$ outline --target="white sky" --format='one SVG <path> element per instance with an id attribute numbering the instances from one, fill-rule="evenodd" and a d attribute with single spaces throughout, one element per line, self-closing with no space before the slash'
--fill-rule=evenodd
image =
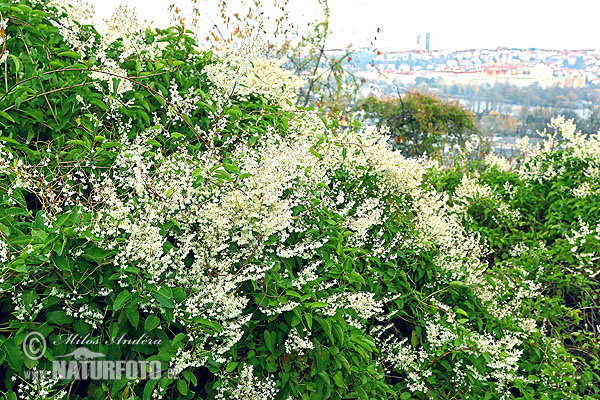
<path id="1" fill-rule="evenodd" d="M 526 48 L 530 47 L 564 49 L 600 48 L 600 0 L 407 0 L 329 0 L 331 11 L 331 47 L 341 47 L 350 43 L 360 46 L 369 45 L 372 40 L 376 48 L 406 50 L 416 48 L 416 35 L 431 31 L 431 44 L 434 49 L 492 48 L 501 46 Z M 168 6 L 174 3 L 184 9 L 189 9 L 190 0 L 87 0 L 96 6 L 97 18 L 108 17 L 117 5 L 135 6 L 142 18 L 152 20 L 160 25 L 169 24 Z M 291 18 L 301 26 L 315 17 L 317 0 L 289 0 Z M 208 15 L 218 0 L 198 0 L 198 4 Z M 231 0 L 227 3 L 238 3 L 243 0 Z M 263 0 L 264 4 L 274 0 Z M 382 30 L 378 35 L 377 28 Z"/>

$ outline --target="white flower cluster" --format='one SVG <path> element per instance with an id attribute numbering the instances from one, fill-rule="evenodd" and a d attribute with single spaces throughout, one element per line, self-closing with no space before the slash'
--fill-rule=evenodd
<path id="1" fill-rule="evenodd" d="M 162 42 L 147 43 L 145 33 L 151 26 L 148 21 L 139 21 L 137 10 L 124 6 L 118 6 L 109 19 L 104 19 L 104 24 L 100 29 L 101 38 L 100 51 L 104 51 L 119 39 L 119 61 L 123 62 L 132 55 L 142 56 L 146 60 L 155 60 L 161 53 L 168 43 Z"/>
<path id="2" fill-rule="evenodd" d="M 8 263 L 9 259 L 9 252 L 7 243 L 5 243 L 0 237 L 0 263 Z"/>
<path id="3" fill-rule="evenodd" d="M 366 200 L 358 206 L 355 215 L 348 224 L 349 229 L 353 230 L 356 234 L 352 236 L 353 240 L 353 245 L 360 246 L 367 240 L 367 234 L 369 229 L 373 226 L 381 225 L 383 208 L 378 198 L 371 198 Z"/>
<path id="4" fill-rule="evenodd" d="M 133 89 L 133 83 L 128 80 L 119 78 L 118 76 L 127 76 L 126 70 L 121 67 L 117 61 L 111 59 L 107 59 L 102 67 L 102 72 L 98 72 L 96 71 L 92 72 L 92 79 L 99 81 L 105 81 L 108 83 L 109 93 L 114 93 L 118 96 L 130 91 Z M 95 85 L 97 89 L 101 90 L 99 85 Z"/>
<path id="5" fill-rule="evenodd" d="M 600 243 L 600 224 L 597 224 L 595 228 L 591 226 L 583 220 L 579 215 L 578 220 L 579 227 L 573 229 L 565 234 L 565 239 L 571 247 L 571 251 L 577 263 L 576 265 L 571 265 L 565 268 L 572 274 L 588 278 L 594 278 L 600 275 L 600 268 L 598 268 L 598 260 L 600 260 L 600 251 L 593 246 L 588 244 L 590 242 Z"/>
<path id="6" fill-rule="evenodd" d="M 58 400 L 65 399 L 68 393 L 65 389 L 58 391 L 53 388 L 58 385 L 59 379 L 53 376 L 50 370 L 41 370 L 36 366 L 30 370 L 32 378 L 31 382 L 21 380 L 18 384 L 16 389 L 19 399 L 24 400 L 35 400 L 39 399 Z M 13 381 L 19 378 L 15 374 L 12 378 Z"/>
<path id="7" fill-rule="evenodd" d="M 146 42 L 145 31 L 151 25 L 146 21 L 139 21 L 136 10 L 123 6 L 117 7 L 110 18 L 106 19 L 100 29 L 100 42 L 96 43 L 95 37 L 85 32 L 85 27 L 93 24 L 95 9 L 93 5 L 84 0 L 51 0 L 45 4 L 46 8 L 55 7 L 62 12 L 57 22 L 61 35 L 70 46 L 72 50 L 86 57 L 96 56 L 102 65 L 107 60 L 106 51 L 119 39 L 119 61 L 122 62 L 132 55 L 144 56 L 145 60 L 153 60 L 159 55 L 166 45 L 165 43 L 154 43 L 150 44 Z"/>
<path id="8" fill-rule="evenodd" d="M 528 246 L 521 242 L 519 242 L 514 246 L 510 249 L 509 254 L 513 257 L 519 257 L 523 254 L 530 250 L 529 249 Z"/>
<path id="9" fill-rule="evenodd" d="M 383 313 L 383 301 L 375 299 L 375 294 L 370 292 L 338 292 L 322 300 L 327 305 L 318 311 L 324 316 L 335 316 L 338 310 L 353 310 L 359 319 L 364 320 L 368 319 L 376 315 Z M 357 320 L 350 315 L 346 315 L 346 319 L 349 324 L 358 329 L 363 328 L 361 321 Z"/>
<path id="10" fill-rule="evenodd" d="M 594 179 L 598 177 L 597 172 L 600 165 L 600 132 L 593 134 L 586 135 L 577 130 L 572 120 L 566 120 L 562 115 L 552 119 L 548 125 L 554 132 L 539 132 L 545 139 L 543 143 L 532 146 L 526 141 L 521 141 L 521 147 L 526 159 L 521 165 L 518 172 L 522 179 L 538 181 L 551 180 L 563 175 L 565 170 L 564 163 L 568 162 L 569 158 L 584 160 L 589 164 L 584 173 Z M 558 150 L 563 150 L 563 163 L 552 162 L 551 159 Z M 580 189 L 583 195 L 586 189 Z"/>
<path id="11" fill-rule="evenodd" d="M 588 183 L 590 182 L 583 182 L 582 184 L 576 187 L 572 188 L 572 193 L 574 197 L 583 198 L 590 196 L 596 193 L 596 191 L 592 189 L 592 186 Z"/>
<path id="12" fill-rule="evenodd" d="M 167 115 L 175 121 L 179 121 L 183 120 L 179 114 L 190 115 L 197 109 L 197 104 L 200 100 L 200 97 L 194 95 L 194 90 L 191 86 L 187 93 L 183 96 L 180 94 L 178 86 L 174 78 L 172 79 L 169 86 L 170 100 L 172 107 L 168 107 Z M 177 114 L 173 109 L 173 107 L 179 111 Z"/>
<path id="13" fill-rule="evenodd" d="M 274 400 L 278 392 L 276 388 L 276 383 L 273 379 L 273 377 L 269 377 L 265 380 L 261 380 L 254 375 L 254 367 L 249 364 L 245 364 L 242 368 L 237 383 L 233 385 L 222 385 L 217 390 L 216 400 Z"/>
<path id="14" fill-rule="evenodd" d="M 304 85 L 304 81 L 296 76 L 290 71 L 283 68 L 282 67 L 286 59 L 275 59 L 262 57 L 257 59 L 253 62 L 253 67 L 240 82 L 240 87 L 236 90 L 236 94 L 243 97 L 252 94 L 256 94 L 261 95 L 271 102 L 284 106 L 286 106 L 288 102 L 295 103 L 298 90 Z"/>
<path id="15" fill-rule="evenodd" d="M 368 292 L 358 292 L 356 293 L 348 293 L 346 296 L 346 300 L 348 303 L 348 307 L 352 309 L 357 313 L 359 318 L 364 319 L 368 319 L 374 315 L 379 314 L 383 312 L 383 304 L 381 301 L 375 300 L 375 294 Z"/>
<path id="16" fill-rule="evenodd" d="M 298 274 L 297 279 L 292 280 L 292 286 L 297 289 L 299 289 L 306 284 L 310 282 L 316 281 L 319 277 L 317 274 L 317 267 L 322 264 L 322 260 L 318 260 L 311 263 L 301 270 Z"/>
<path id="17" fill-rule="evenodd" d="M 45 4 L 48 11 L 51 12 L 51 6 L 56 8 L 63 13 L 57 16 L 57 24 L 60 34 L 73 50 L 85 57 L 95 46 L 94 38 L 84 33 L 84 26 L 92 24 L 95 12 L 93 5 L 84 0 L 50 0 Z"/>
<path id="18" fill-rule="evenodd" d="M 486 305 L 488 312 L 499 319 L 510 317 L 514 320 L 518 321 L 525 317 L 531 317 L 523 307 L 523 303 L 528 301 L 537 299 L 541 294 L 542 284 L 533 280 L 528 278 L 526 273 L 521 266 L 519 269 L 511 264 L 506 266 L 513 268 L 512 273 L 521 277 L 519 282 L 514 281 L 503 274 L 497 274 L 493 276 L 488 276 L 486 283 L 482 283 L 475 291 L 480 300 Z"/>
<path id="19" fill-rule="evenodd" d="M 185 303 L 176 306 L 175 319 L 194 331 L 196 317 L 212 319 L 224 328 L 216 334 L 197 335 L 197 344 L 213 351 L 211 357 L 218 358 L 239 339 L 242 315 L 249 299 L 237 293 L 240 282 L 260 280 L 273 264 L 249 262 L 273 257 L 313 259 L 315 250 L 326 244 L 326 239 L 308 236 L 292 247 L 281 246 L 293 232 L 308 232 L 311 205 L 315 195 L 323 206 L 335 210 L 345 218 L 352 234 L 348 237 L 349 243 L 360 244 L 392 259 L 393 248 L 378 235 L 369 235 L 371 227 L 380 226 L 397 205 L 370 198 L 360 191 L 344 191 L 342 184 L 331 177 L 342 167 L 358 182 L 366 173 L 378 176 L 376 189 L 381 200 L 391 196 L 409 196 L 415 224 L 415 237 L 401 235 L 394 239 L 399 247 L 419 245 L 427 247 L 438 246 L 444 257 L 436 259 L 448 273 L 448 280 L 464 279 L 474 284 L 481 281 L 481 257 L 485 252 L 478 239 L 464 231 L 444 196 L 420 189 L 422 177 L 434 163 L 400 158 L 388 148 L 383 137 L 366 133 L 348 133 L 321 143 L 315 152 L 314 145 L 324 132 L 324 125 L 317 115 L 306 113 L 291 121 L 285 138 L 273 130 L 266 133 L 259 147 L 238 146 L 232 157 L 244 177 L 233 184 L 225 182 L 214 184 L 222 167 L 214 162 L 211 154 L 189 154 L 184 147 L 167 156 L 145 144 L 147 136 L 141 135 L 132 141 L 125 140 L 110 174 L 103 172 L 93 177 L 94 201 L 104 206 L 97 208 L 93 232 L 119 251 L 114 262 L 124 268 L 134 262 L 147 276 L 147 283 L 164 282 L 171 286 L 184 286 L 193 292 Z M 353 310 L 355 317 L 347 316 L 354 327 L 362 328 L 361 321 L 382 313 L 382 303 L 369 292 L 340 292 L 327 297 L 324 315 L 334 314 L 338 309 Z M 309 263 L 291 283 L 296 289 L 318 279 L 316 264 Z M 291 310 L 298 304 L 291 301 L 274 309 L 262 306 L 260 310 L 269 315 Z M 293 209 L 300 204 L 310 211 L 295 217 Z M 178 228 L 165 236 L 163 226 L 166 224 Z M 277 237 L 274 246 L 264 245 L 264 239 Z M 120 244 L 111 239 L 118 236 L 128 238 Z M 189 363 L 206 360 L 207 353 L 202 351 L 201 359 Z M 350 151 L 341 152 L 340 143 Z M 155 303 L 147 307 L 161 309 Z M 124 273 L 122 283 L 127 285 Z"/>
<path id="20" fill-rule="evenodd" d="M 426 334 L 428 342 L 432 348 L 439 348 L 453 342 L 457 338 L 457 334 L 450 329 L 450 325 L 447 325 L 440 323 L 440 314 L 437 313 L 433 315 L 432 319 L 428 319 L 425 321 L 426 329 Z"/>
<path id="21" fill-rule="evenodd" d="M 303 355 L 305 350 L 314 349 L 314 345 L 311 339 L 311 332 L 306 332 L 304 337 L 300 336 L 295 328 L 292 328 L 284 344 L 285 350 L 287 354 Z"/>
<path id="22" fill-rule="evenodd" d="M 483 381 L 493 381 L 501 395 L 506 395 L 508 386 L 518 377 L 518 363 L 523 353 L 521 348 L 524 336 L 522 333 L 509 332 L 499 338 L 487 333 L 482 334 L 456 322 L 449 324 L 453 319 L 448 316 L 444 317 L 437 313 L 430 316 L 426 321 L 426 340 L 430 347 L 427 351 L 423 346 L 418 350 L 411 346 L 407 338 L 394 340 L 393 325 L 388 325 L 374 335 L 383 355 L 385 363 L 390 370 L 404 371 L 407 375 L 409 389 L 413 392 L 417 391 L 426 392 L 425 380 L 431 373 L 431 366 L 440 360 L 439 354 L 449 355 L 453 353 L 477 356 L 486 354 L 486 367 L 490 370 L 483 374 L 477 372 L 476 376 Z M 468 387 L 469 381 L 465 379 L 465 369 L 473 371 L 474 364 L 465 364 L 466 358 L 458 358 L 453 364 L 453 371 L 454 381 L 457 387 Z M 523 325 L 531 329 L 531 320 Z"/>
<path id="23" fill-rule="evenodd" d="M 53 296 L 62 300 L 63 304 L 62 308 L 66 315 L 70 316 L 76 319 L 79 319 L 84 321 L 95 329 L 99 327 L 104 319 L 104 315 L 94 304 L 86 303 L 84 296 L 75 292 L 69 293 L 60 291 L 55 287 L 52 288 L 48 296 Z M 107 293 L 105 290 L 103 293 Z"/>
<path id="24" fill-rule="evenodd" d="M 487 375 L 478 372 L 464 361 L 455 365 L 455 383 L 460 384 L 466 368 L 479 377 L 504 387 L 516 378 L 523 340 L 537 329 L 535 321 L 525 314 L 523 303 L 540 295 L 541 285 L 528 279 L 524 271 L 518 284 L 502 275 L 490 276 L 483 260 L 489 252 L 479 235 L 466 230 L 463 223 L 467 208 L 478 200 L 491 199 L 500 217 L 519 218 L 490 186 L 482 183 L 477 175 L 464 175 L 452 197 L 425 186 L 424 176 L 442 167 L 434 161 L 403 158 L 389 148 L 384 135 L 370 130 L 329 133 L 319 114 L 299 111 L 289 122 L 286 133 L 274 127 L 267 130 L 256 144 L 236 143 L 226 162 L 217 158 L 215 151 L 195 152 L 184 146 L 166 151 L 151 146 L 148 141 L 163 133 L 158 115 L 153 116 L 156 126 L 131 138 L 132 120 L 119 114 L 123 94 L 133 89 L 130 81 L 121 79 L 115 88 L 113 76 L 97 72 L 92 78 L 107 81 L 116 99 L 107 94 L 111 120 L 121 141 L 113 166 L 96 172 L 91 164 L 78 164 L 61 178 L 65 184 L 35 185 L 46 177 L 0 147 L 0 173 L 15 176 L 8 193 L 20 187 L 35 193 L 44 203 L 44 225 L 51 228 L 57 213 L 74 204 L 93 215 L 89 225 L 75 228 L 75 234 L 90 229 L 89 239 L 97 246 L 115 253 L 113 262 L 121 287 L 142 293 L 140 307 L 143 312 L 165 314 L 165 308 L 152 296 L 145 296 L 152 291 L 185 288 L 185 299 L 173 305 L 173 319 L 188 332 L 190 339 L 169 363 L 175 371 L 228 361 L 228 352 L 241 340 L 255 311 L 271 317 L 293 310 L 302 303 L 293 301 L 250 308 L 252 297 L 239 289 L 246 285 L 263 285 L 269 272 L 286 259 L 296 258 L 301 268 L 281 274 L 288 287 L 315 297 L 325 306 L 314 311 L 325 317 L 342 314 L 352 328 L 362 330 L 373 321 L 387 321 L 397 309 L 385 315 L 385 303 L 393 303 L 394 295 L 384 301 L 379 294 L 343 285 L 338 280 L 319 275 L 319 271 L 340 267 L 342 251 L 325 260 L 318 258 L 332 243 L 315 222 L 323 209 L 334 216 L 326 222 L 345 230 L 340 241 L 385 262 L 394 261 L 403 250 L 434 253 L 431 269 L 441 271 L 425 289 L 446 290 L 451 283 L 469 287 L 493 317 L 514 319 L 522 331 L 506 333 L 500 337 L 481 333 L 457 317 L 459 311 L 431 298 L 431 303 L 444 314 L 428 314 L 420 346 L 398 336 L 390 323 L 374 334 L 387 368 L 405 371 L 409 389 L 423 392 L 439 352 L 466 352 L 473 355 L 489 355 Z M 222 114 L 233 95 L 243 98 L 253 94 L 283 106 L 292 101 L 302 82 L 280 67 L 283 62 L 260 58 L 254 45 L 203 69 L 213 86 L 215 111 L 208 114 L 211 125 L 204 134 L 212 143 L 229 122 Z M 104 72 L 125 76 L 120 63 L 132 54 L 151 54 L 142 39 L 145 28 L 130 11 L 122 9 L 107 24 L 97 58 Z M 252 365 L 245 364 L 236 378 L 224 375 L 218 399 L 271 399 L 277 394 L 274 378 L 258 379 Z M 557 139 L 551 138 L 517 171 L 524 180 L 551 179 L 564 173 L 542 156 L 557 149 Z M 82 295 L 51 290 L 50 295 L 61 299 L 66 314 L 82 320 L 97 328 L 105 317 L 94 303 L 86 304 Z M 63 33 L 73 48 L 85 55 L 92 45 L 82 40 L 82 26 L 90 12 L 61 2 L 60 6 L 72 13 Z M 600 160 L 600 146 L 584 141 L 567 121 L 552 121 L 577 157 Z M 183 94 L 174 79 L 169 86 L 170 101 L 181 113 L 193 113 L 200 98 L 193 87 Z M 594 253 L 578 254 L 593 229 L 582 223 L 580 230 L 566 237 L 588 273 L 598 256 Z M 314 348 L 312 332 L 291 329 L 285 342 L 285 352 L 298 354 Z M 120 60 L 109 60 L 104 52 L 122 38 Z M 489 154 L 486 163 L 511 172 L 510 162 Z M 14 298 L 16 318 L 25 321 L 25 308 L 18 294 Z M 0 261 L 8 259 L 8 246 L 0 240 Z M 387 225 L 401 228 L 391 238 L 384 236 Z M 68 250 L 71 258 L 83 255 L 82 246 Z M 515 257 L 527 250 L 518 244 L 510 252 Z M 23 254 L 32 254 L 38 249 L 31 244 L 23 248 Z M 269 283 L 269 291 L 283 288 L 283 282 Z M 599 177 L 598 168 L 589 168 L 585 174 Z M 92 192 L 88 199 L 79 195 L 80 189 Z M 167 110 L 168 117 L 178 120 L 179 115 Z M 99 296 L 109 296 L 109 290 L 100 290 Z M 131 271 L 134 264 L 143 279 Z"/>
<path id="25" fill-rule="evenodd" d="M 489 185 L 479 183 L 479 180 L 477 176 L 471 177 L 464 173 L 460 185 L 456 189 L 453 197 L 454 201 L 461 201 L 466 203 L 470 203 L 474 200 L 487 199 L 495 199 L 495 194 Z"/>
<path id="26" fill-rule="evenodd" d="M 496 167 L 500 171 L 504 172 L 508 172 L 512 170 L 511 162 L 505 158 L 497 155 L 493 153 L 490 153 L 485 156 L 484 161 L 488 167 Z"/>
<path id="27" fill-rule="evenodd" d="M 125 140 L 113 169 L 89 177 L 97 204 L 94 233 L 119 252 L 115 262 L 125 269 L 132 261 L 145 272 L 145 284 L 162 283 L 171 286 L 187 287 L 191 294 L 183 304 L 176 304 L 174 318 L 192 331 L 194 347 L 182 348 L 170 366 L 177 370 L 203 365 L 210 359 L 223 362 L 227 351 L 240 340 L 249 317 L 243 314 L 249 300 L 237 292 L 240 282 L 260 280 L 273 264 L 269 262 L 246 262 L 284 254 L 279 246 L 269 247 L 260 239 L 275 235 L 282 244 L 293 232 L 306 232 L 310 227 L 303 218 L 294 215 L 293 207 L 309 204 L 316 194 L 322 203 L 346 218 L 347 225 L 365 247 L 376 247 L 379 238 L 367 232 L 385 221 L 390 204 L 383 199 L 390 195 L 406 196 L 414 221 L 415 237 L 405 234 L 395 239 L 394 246 L 436 247 L 441 255 L 434 260 L 449 274 L 439 281 L 460 280 L 470 286 L 494 315 L 518 317 L 520 300 L 533 298 L 539 289 L 531 282 L 531 292 L 508 286 L 499 278 L 493 286 L 485 283 L 481 259 L 486 251 L 476 236 L 465 231 L 448 196 L 421 188 L 422 176 L 434 165 L 417 160 L 397 159 L 378 139 L 350 134 L 338 137 L 318 148 L 321 159 L 311 152 L 317 135 L 323 130 L 316 118 L 306 114 L 297 127 L 292 122 L 288 137 L 284 139 L 272 131 L 258 148 L 239 146 L 233 157 L 245 177 L 232 184 L 225 182 L 213 184 L 220 167 L 209 154 L 189 154 L 185 148 L 167 155 L 150 149 L 143 135 L 132 141 Z M 451 317 L 442 324 L 438 315 L 426 322 L 427 345 L 433 348 L 445 348 L 460 339 L 475 353 L 495 354 L 487 365 L 495 372 L 481 377 L 505 384 L 515 379 L 520 352 L 514 335 L 499 340 L 459 328 Z M 433 354 L 410 348 L 404 340 L 389 335 L 379 341 L 389 363 L 406 372 L 411 391 L 426 391 L 425 380 L 432 371 L 421 367 L 436 360 Z M 351 310 L 361 321 L 384 314 L 383 303 L 371 292 L 342 292 L 326 297 L 322 315 L 334 315 L 338 309 Z M 379 199 L 371 200 L 362 193 L 346 191 L 330 177 L 337 168 L 346 168 L 359 177 L 367 172 L 379 175 Z M 235 398 L 269 398 L 274 392 L 272 381 L 258 383 L 250 370 L 243 379 L 257 383 L 241 391 L 240 385 L 223 395 Z M 77 298 L 64 297 L 67 313 L 95 325 L 104 318 L 98 311 L 77 303 Z M 326 244 L 322 239 L 309 237 L 299 246 L 287 249 L 285 256 L 312 260 L 315 250 Z M 458 198 L 495 197 L 491 189 L 466 177 L 458 191 Z M 323 261 L 310 261 L 290 283 L 298 289 L 319 279 L 317 272 Z M 286 352 L 299 352 L 313 347 L 309 331 L 303 339 L 293 330 L 286 341 Z M 215 334 L 206 334 L 195 321 L 199 318 L 221 324 L 222 330 Z M 275 308 L 261 307 L 260 311 L 273 316 L 294 309 L 299 303 L 290 302 Z M 526 334 L 535 331 L 535 321 L 523 318 L 519 322 Z M 161 306 L 152 300 L 141 307 L 148 312 L 161 312 Z M 496 300 L 504 287 L 515 298 L 507 303 Z M 361 143 L 342 156 L 338 143 Z M 165 236 L 163 228 L 166 223 L 178 228 Z M 349 323 L 357 329 L 363 329 L 361 322 L 350 317 Z M 117 236 L 127 238 L 120 244 L 109 239 Z M 305 137 L 298 133 L 299 128 L 309 128 Z M 319 289 L 335 288 L 334 282 Z M 230 243 L 236 244 L 236 252 L 231 251 Z M 462 376 L 459 368 L 456 381 Z M 508 349 L 507 355 L 497 355 Z"/>
<path id="28" fill-rule="evenodd" d="M 501 196 L 488 185 L 479 183 L 481 181 L 477 173 L 471 177 L 464 173 L 460 184 L 455 190 L 452 199 L 455 205 L 454 210 L 467 218 L 466 212 L 468 207 L 480 200 L 487 199 L 494 203 L 492 218 L 497 223 L 504 219 L 517 220 L 521 218 L 520 211 L 511 209 L 509 205 L 502 200 Z M 510 193 L 511 188 L 508 188 L 509 192 Z"/>
<path id="29" fill-rule="evenodd" d="M 430 357 L 428 353 L 422 348 L 418 351 L 408 343 L 408 339 L 405 338 L 401 339 L 396 338 L 394 334 L 388 331 L 394 326 L 389 324 L 374 337 L 383 357 L 383 361 L 389 371 L 397 371 L 406 373 L 406 384 L 408 389 L 412 392 L 427 392 L 425 381 L 432 373 L 431 369 L 424 367 Z"/>
<path id="30" fill-rule="evenodd" d="M 93 6 L 84 0 L 52 0 L 44 5 L 49 12 L 56 7 L 59 11 L 56 23 L 62 36 L 72 50 L 84 57 L 95 61 L 93 68 L 92 77 L 95 81 L 94 85 L 100 92 L 104 92 L 99 83 L 105 81 L 108 85 L 108 92 L 104 94 L 103 102 L 109 106 L 110 112 L 104 118 L 111 119 L 120 119 L 117 115 L 117 111 L 120 106 L 132 105 L 133 99 L 126 103 L 122 103 L 122 95 L 133 90 L 133 83 L 127 77 L 127 71 L 120 65 L 133 55 L 145 63 L 155 61 L 162 53 L 167 43 L 163 42 L 148 43 L 145 31 L 150 28 L 148 21 L 138 21 L 136 10 L 121 6 L 116 9 L 110 18 L 105 20 L 99 32 L 99 39 L 90 30 L 93 22 L 95 11 Z M 118 59 L 111 58 L 107 53 L 117 45 Z M 96 115 L 89 115 L 90 123 L 98 122 Z"/>
<path id="31" fill-rule="evenodd" d="M 12 300 L 14 308 L 13 315 L 20 321 L 24 321 L 30 322 L 34 320 L 43 307 L 42 301 L 38 301 L 28 307 L 23 303 L 23 292 L 14 292 L 12 295 Z"/>
<path id="32" fill-rule="evenodd" d="M 0 60 L 0 64 L 4 63 L 7 59 L 9 54 L 9 52 L 6 48 L 5 44 L 8 39 L 7 34 L 6 36 L 6 31 L 8 24 L 8 20 L 3 18 L 0 18 L 0 48 L 3 48 L 2 55 L 1 53 Z"/>
<path id="33" fill-rule="evenodd" d="M 286 107 L 291 103 L 295 103 L 298 91 L 304 84 L 303 80 L 295 76 L 292 72 L 282 68 L 285 59 L 272 59 L 259 56 L 261 45 L 255 43 L 244 47 L 238 52 L 227 54 L 223 57 L 224 61 L 205 66 L 204 71 L 211 82 L 217 89 L 216 96 L 228 98 L 234 95 L 245 98 L 249 95 L 258 95 L 273 103 Z"/>

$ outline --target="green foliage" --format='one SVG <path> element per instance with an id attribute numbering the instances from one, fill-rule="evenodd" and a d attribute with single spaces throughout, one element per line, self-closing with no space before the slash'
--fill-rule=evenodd
<path id="1" fill-rule="evenodd" d="M 597 172 L 598 158 L 593 156 L 599 144 L 585 141 L 575 145 L 585 147 L 584 152 L 567 142 L 557 148 L 522 156 L 519 160 L 519 168 L 504 172 L 492 163 L 456 163 L 454 167 L 430 178 L 430 183 L 440 191 L 456 196 L 463 178 L 477 176 L 477 183 L 491 189 L 495 196 L 482 198 L 470 196 L 463 224 L 472 231 L 481 234 L 490 245 L 490 273 L 508 276 L 515 281 L 517 287 L 537 286 L 539 297 L 529 299 L 526 307 L 531 317 L 542 324 L 544 330 L 567 350 L 575 361 L 572 372 L 577 379 L 572 384 L 586 399 L 599 397 L 600 365 L 598 357 L 600 346 L 597 324 L 600 313 L 600 305 L 597 255 L 600 248 L 600 203 L 599 176 Z M 535 364 L 544 351 L 543 347 L 534 346 L 528 363 L 521 366 L 534 376 Z M 523 398 L 533 398 L 535 391 L 524 382 L 516 386 Z M 560 363 L 552 363 L 554 368 L 568 368 Z"/>
<path id="2" fill-rule="evenodd" d="M 560 273 L 572 259 L 562 235 L 582 217 L 591 224 L 599 210 L 564 195 L 584 174 L 568 176 L 552 187 L 527 183 L 515 174 L 489 170 L 481 178 L 502 193 L 508 180 L 519 188 L 511 204 L 527 219 L 495 223 L 493 201 L 468 202 L 469 219 L 459 206 L 465 198 L 452 195 L 462 181 L 463 170 L 447 170 L 404 158 L 382 146 L 381 140 L 352 128 L 338 134 L 338 125 L 313 112 L 271 103 L 261 93 L 237 94 L 238 80 L 220 79 L 228 68 L 238 73 L 246 64 L 198 50 L 191 36 L 179 28 L 146 31 L 109 42 L 91 26 L 72 25 L 74 36 L 60 29 L 65 11 L 50 5 L 2 2 L 0 10 L 8 22 L 5 89 L 0 101 L 0 256 L 2 260 L 0 286 L 0 364 L 5 374 L 0 390 L 6 398 L 145 399 L 155 398 L 308 399 L 594 398 L 597 379 L 595 343 L 584 324 L 595 309 L 595 277 Z M 28 380 L 26 371 L 51 369 L 52 362 L 84 346 L 112 360 L 154 361 L 176 373 L 157 380 Z M 506 254 L 515 237 L 526 239 L 533 253 L 516 266 Z M 32 357 L 24 343 L 36 331 L 49 343 L 40 358 Z M 573 357 L 564 345 L 551 340 L 565 333 L 587 354 Z M 531 283 L 547 285 L 541 299 L 520 290 Z M 495 252 L 485 261 L 477 232 Z M 591 233 L 581 245 L 589 253 L 598 245 Z M 423 112 L 435 112 L 438 103 L 422 101 Z M 91 340 L 91 345 L 64 340 L 69 335 Z M 425 118 L 428 128 L 441 135 L 441 126 Z M 548 323 L 550 337 L 534 327 Z M 74 44 L 89 43 L 84 52 Z M 545 239 L 545 249 L 533 246 Z M 570 320 L 583 327 L 568 328 Z M 524 325 L 532 317 L 534 328 Z M 573 162 L 569 170 L 583 167 Z"/>
<path id="3" fill-rule="evenodd" d="M 414 91 L 410 91 L 405 95 L 397 99 L 389 100 L 379 100 L 373 97 L 367 98 L 361 105 L 366 117 L 375 121 L 378 127 L 384 127 L 388 129 L 395 148 L 402 152 L 406 156 L 417 156 L 425 154 L 432 156 L 438 155 L 445 147 L 464 146 L 471 136 L 476 133 L 473 115 L 454 102 L 443 101 L 430 94 L 425 94 Z"/>

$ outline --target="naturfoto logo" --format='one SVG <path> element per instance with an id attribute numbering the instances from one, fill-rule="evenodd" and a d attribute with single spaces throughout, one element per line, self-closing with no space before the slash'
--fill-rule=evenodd
<path id="1" fill-rule="evenodd" d="M 163 376 L 161 362 L 157 360 L 108 360 L 105 353 L 93 351 L 86 347 L 82 346 L 67 354 L 54 356 L 51 370 L 36 370 L 24 371 L 27 378 L 40 378 L 50 376 L 54 379 L 65 380 L 117 380 L 121 379 L 134 380 L 159 379 Z M 44 336 L 38 332 L 31 332 L 25 337 L 22 346 L 25 355 L 32 359 L 39 359 L 44 355 L 47 345 Z M 87 334 L 84 338 L 77 335 L 69 335 L 64 342 L 69 344 L 90 346 L 100 344 L 98 340 L 91 338 Z M 121 337 L 111 343 L 124 345 L 141 344 L 160 344 L 160 340 L 150 340 L 143 335 L 140 337 L 132 340 Z M 167 373 L 169 378 L 173 378 L 170 369 Z M 55 340 L 54 344 L 59 343 Z"/>

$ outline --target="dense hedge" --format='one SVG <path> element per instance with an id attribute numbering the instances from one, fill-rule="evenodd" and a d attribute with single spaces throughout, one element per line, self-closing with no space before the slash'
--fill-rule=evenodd
<path id="1" fill-rule="evenodd" d="M 82 8 L 25 1 L 1 4 L 0 11 L 7 21 L 3 54 L 4 92 L 0 98 L 0 306 L 0 365 L 5 374 L 0 390 L 6 398 L 78 398 L 367 399 L 489 399 L 510 398 L 543 399 L 594 398 L 597 394 L 597 306 L 598 198 L 600 147 L 597 138 L 586 139 L 571 132 L 568 123 L 556 121 L 566 145 L 550 144 L 513 165 L 491 156 L 484 165 L 459 161 L 449 170 L 432 161 L 408 159 L 387 148 L 386 136 L 355 125 L 344 129 L 313 111 L 292 106 L 300 82 L 280 67 L 280 62 L 259 57 L 255 44 L 219 58 L 198 49 L 190 35 L 179 28 L 149 30 L 123 9 L 102 33 L 86 23 L 89 17 Z M 50 369 L 52 361 L 82 346 L 64 340 L 74 334 L 100 343 L 86 347 L 110 360 L 157 360 L 176 374 L 156 380 L 119 380 L 27 379 L 27 371 Z M 30 332 L 39 332 L 49 344 L 39 359 L 23 343 Z M 136 339 L 144 336 L 154 343 L 119 345 L 119 338 Z"/>

